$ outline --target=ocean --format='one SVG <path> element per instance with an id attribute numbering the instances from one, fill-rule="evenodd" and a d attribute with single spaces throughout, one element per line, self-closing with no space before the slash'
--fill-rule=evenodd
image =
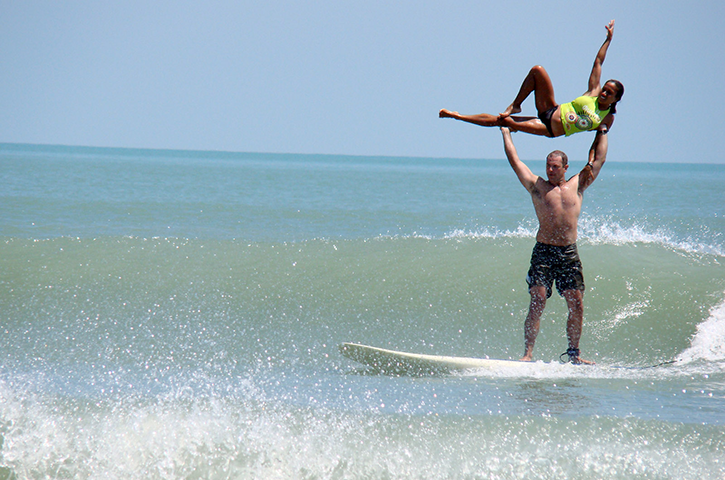
<path id="1" fill-rule="evenodd" d="M 428 354 L 517 359 L 523 354 L 523 323 L 529 300 L 525 279 L 537 225 L 531 201 L 505 160 L 371 157 L 146 150 L 0 144 L 0 479 L 55 478 L 94 479 L 724 479 L 725 470 L 725 165 L 607 162 L 596 182 L 586 191 L 578 241 L 587 286 L 581 355 L 598 363 L 592 367 L 558 363 L 566 348 L 564 300 L 555 293 L 547 304 L 532 366 L 524 371 L 471 371 L 446 375 L 400 376 L 382 374 L 342 357 L 338 348 L 342 341 Z M 570 173 L 583 168 L 586 158 L 571 159 Z M 544 175 L 544 161 L 530 161 L 533 172 Z"/>

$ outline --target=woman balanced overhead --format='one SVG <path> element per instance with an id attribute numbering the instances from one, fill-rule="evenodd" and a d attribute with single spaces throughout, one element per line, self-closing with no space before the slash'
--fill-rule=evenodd
<path id="1" fill-rule="evenodd" d="M 439 112 L 439 118 L 452 118 L 486 127 L 501 126 L 508 127 L 513 130 L 550 137 L 566 136 L 583 131 L 598 130 L 607 131 L 612 125 L 617 102 L 621 99 L 624 92 L 624 86 L 617 80 L 609 80 L 600 86 L 602 67 L 613 35 L 614 19 L 606 27 L 607 37 L 597 53 L 589 79 L 587 93 L 566 104 L 558 104 L 555 99 L 553 84 L 546 70 L 541 66 L 533 66 L 524 80 L 516 97 L 506 110 L 498 115 L 486 114 L 464 115 L 444 109 Z M 521 112 L 521 104 L 533 91 L 538 117 L 522 116 L 514 115 Z"/>

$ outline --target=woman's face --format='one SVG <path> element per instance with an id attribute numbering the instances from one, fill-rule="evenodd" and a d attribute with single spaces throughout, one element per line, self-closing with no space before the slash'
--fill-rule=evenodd
<path id="1" fill-rule="evenodd" d="M 617 87 L 613 82 L 608 82 L 603 86 L 598 98 L 600 105 L 610 105 L 616 101 L 619 92 Z"/>

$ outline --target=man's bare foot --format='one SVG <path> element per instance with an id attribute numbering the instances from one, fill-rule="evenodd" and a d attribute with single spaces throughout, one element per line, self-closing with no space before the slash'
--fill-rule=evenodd
<path id="1" fill-rule="evenodd" d="M 457 112 L 453 112 L 446 109 L 441 109 L 439 112 L 439 118 L 455 118 L 460 114 Z"/>
<path id="2" fill-rule="evenodd" d="M 520 361 L 525 362 L 532 362 L 533 360 L 533 359 L 532 355 L 526 355 L 520 359 Z"/>
<path id="3" fill-rule="evenodd" d="M 560 356 L 560 361 L 566 354 L 568 357 L 567 361 L 575 365 L 592 365 L 596 364 L 592 361 L 585 360 L 580 357 L 580 353 L 578 348 L 572 348 L 570 347 L 567 351 Z M 566 363 L 566 361 L 563 362 Z"/>
<path id="4" fill-rule="evenodd" d="M 571 358 L 570 362 L 575 365 L 594 365 L 595 363 L 596 362 L 586 360 L 581 358 L 582 357 L 575 357 Z"/>
<path id="5" fill-rule="evenodd" d="M 520 113 L 522 110 L 520 106 L 515 106 L 511 104 L 503 112 L 499 114 L 499 117 L 504 118 L 510 116 L 510 115 Z"/>

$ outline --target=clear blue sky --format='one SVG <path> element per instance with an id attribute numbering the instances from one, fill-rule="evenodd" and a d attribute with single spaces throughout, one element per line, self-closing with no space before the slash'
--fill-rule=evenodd
<path id="1" fill-rule="evenodd" d="M 596 2 L 322 0 L 318 1 L 180 1 L 176 0 L 74 1 L 0 0 L 0 142 L 174 149 L 442 157 L 503 158 L 499 131 L 436 118 L 440 107 L 468 113 L 499 112 L 509 104 L 530 66 L 544 64 L 554 82 L 559 103 L 584 93 L 594 56 L 605 37 L 605 23 L 616 18 L 615 33 L 602 76 L 620 79 L 627 89 L 610 136 L 610 161 L 725 162 L 722 144 L 725 121 L 718 112 L 725 73 L 725 1 L 675 2 L 619 0 Z M 563 149 L 574 159 L 584 159 L 593 134 L 554 139 L 517 134 L 514 138 L 523 159 L 542 159 L 551 149 Z M 524 113 L 534 113 L 533 99 L 524 104 Z"/>

